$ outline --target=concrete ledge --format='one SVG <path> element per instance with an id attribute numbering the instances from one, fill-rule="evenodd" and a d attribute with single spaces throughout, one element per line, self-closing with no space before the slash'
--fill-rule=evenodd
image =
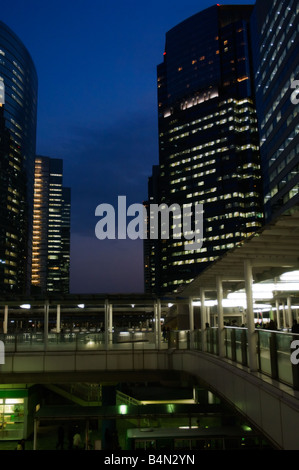
<path id="1" fill-rule="evenodd" d="M 186 351 L 183 355 L 179 352 L 175 352 L 173 356 L 173 369 L 177 371 L 182 370 L 199 378 L 213 391 L 233 406 L 249 421 L 266 436 L 278 448 L 286 450 L 299 450 L 297 431 L 299 424 L 299 400 L 298 393 L 285 386 L 266 378 L 260 374 L 248 373 L 247 369 L 239 367 L 217 357 L 198 352 Z"/>

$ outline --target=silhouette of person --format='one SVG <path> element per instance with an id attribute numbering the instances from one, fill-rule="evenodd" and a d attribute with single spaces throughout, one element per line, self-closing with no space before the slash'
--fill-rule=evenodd
<path id="1" fill-rule="evenodd" d="M 64 429 L 62 425 L 58 427 L 58 438 L 56 448 L 57 449 L 63 450 L 64 446 Z"/>

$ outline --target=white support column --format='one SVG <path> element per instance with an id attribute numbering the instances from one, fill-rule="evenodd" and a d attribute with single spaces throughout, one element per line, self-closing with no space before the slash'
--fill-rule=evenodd
<path id="1" fill-rule="evenodd" d="M 158 311 L 158 307 L 157 302 L 155 299 L 154 306 L 154 317 L 153 321 L 154 329 L 153 327 L 154 333 L 155 347 L 157 350 L 158 346 L 158 342 L 157 327 Z"/>
<path id="2" fill-rule="evenodd" d="M 109 324 L 108 328 L 109 332 L 109 343 L 112 344 L 113 342 L 113 305 L 111 304 L 109 304 L 108 314 L 109 316 L 108 321 L 109 319 Z"/>
<path id="3" fill-rule="evenodd" d="M 205 300 L 205 292 L 203 288 L 200 289 L 201 309 L 201 335 L 202 351 L 206 351 L 207 350 L 206 331 L 206 324 L 207 322 Z"/>
<path id="4" fill-rule="evenodd" d="M 160 350 L 161 346 L 161 302 L 159 298 L 158 300 L 154 302 L 154 312 L 155 338 L 155 348 Z"/>
<path id="5" fill-rule="evenodd" d="M 108 349 L 109 335 L 109 304 L 108 299 L 105 300 L 104 313 L 104 321 L 105 347 L 106 351 Z"/>
<path id="6" fill-rule="evenodd" d="M 194 314 L 193 299 L 191 296 L 189 299 L 189 326 L 190 344 L 190 348 L 193 349 L 194 347 Z"/>
<path id="7" fill-rule="evenodd" d="M 154 303 L 154 332 L 155 344 L 155 348 L 158 349 L 158 304 L 156 300 Z"/>
<path id="8" fill-rule="evenodd" d="M 217 308 L 218 312 L 218 335 L 219 355 L 221 357 L 225 357 L 225 333 L 224 326 L 223 305 L 223 288 L 222 281 L 221 277 L 217 276 L 216 280 L 217 290 L 217 300 L 218 304 Z"/>
<path id="9" fill-rule="evenodd" d="M 61 307 L 58 303 L 57 307 L 56 324 L 56 332 L 59 333 L 60 333 L 61 329 Z"/>
<path id="10" fill-rule="evenodd" d="M 288 327 L 291 328 L 292 328 L 293 322 L 292 312 L 291 305 L 291 298 L 289 295 L 287 298 L 287 305 L 288 321 Z"/>
<path id="11" fill-rule="evenodd" d="M 193 299 L 191 296 L 189 299 L 189 328 L 190 332 L 193 332 L 194 330 L 194 312 Z"/>
<path id="12" fill-rule="evenodd" d="M 4 310 L 4 316 L 3 329 L 3 333 L 6 334 L 7 334 L 8 328 L 8 305 L 5 305 Z"/>
<path id="13" fill-rule="evenodd" d="M 49 323 L 49 303 L 50 302 L 46 301 L 44 307 L 44 342 L 45 350 L 47 350 L 48 339 Z"/>
<path id="14" fill-rule="evenodd" d="M 282 306 L 283 318 L 283 328 L 286 328 L 286 315 L 285 304 L 286 303 L 282 302 Z"/>
<path id="15" fill-rule="evenodd" d="M 157 325 L 158 343 L 158 349 L 161 349 L 162 331 L 161 333 L 161 303 L 160 299 L 158 299 L 157 306 Z"/>
<path id="16" fill-rule="evenodd" d="M 279 330 L 281 328 L 280 319 L 280 309 L 279 311 L 280 306 L 278 301 L 276 298 L 275 302 L 276 310 L 276 321 L 277 329 Z"/>
<path id="17" fill-rule="evenodd" d="M 247 311 L 246 320 L 248 332 L 248 349 L 249 367 L 251 371 L 255 371 L 258 369 L 257 364 L 257 337 L 255 329 L 254 317 L 253 302 L 252 288 L 253 284 L 252 267 L 250 260 L 244 260 L 244 268 L 245 286 L 247 305 Z"/>
<path id="18" fill-rule="evenodd" d="M 211 309 L 210 306 L 205 306 L 206 316 L 206 323 L 208 323 L 210 327 L 211 325 L 212 327 L 211 322 L 211 317 L 210 313 Z"/>

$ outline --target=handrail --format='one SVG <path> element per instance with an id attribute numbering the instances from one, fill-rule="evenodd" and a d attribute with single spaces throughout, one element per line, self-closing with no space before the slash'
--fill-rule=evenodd
<path id="1" fill-rule="evenodd" d="M 87 332 L 69 333 L 49 333 L 45 342 L 43 333 L 36 333 L 0 334 L 0 340 L 5 344 L 5 354 L 27 353 L 42 352 L 87 352 L 128 350 L 135 351 L 152 349 L 175 350 L 188 350 L 199 351 L 214 355 L 219 355 L 219 330 L 216 326 L 203 330 L 173 330 L 168 332 L 166 337 L 157 338 L 156 332 L 141 332 L 137 334 L 133 332 L 117 332 L 109 333 L 107 343 L 107 336 L 104 332 L 94 333 Z M 258 367 L 258 371 L 273 379 L 299 390 L 299 352 L 299 334 L 293 333 L 289 331 L 271 330 L 260 328 L 256 328 L 254 333 L 256 337 L 256 351 Z M 248 350 L 248 331 L 246 327 L 224 326 L 225 359 L 242 366 L 249 367 Z M 294 361 L 294 347 L 294 343 L 298 350 L 298 361 Z"/>

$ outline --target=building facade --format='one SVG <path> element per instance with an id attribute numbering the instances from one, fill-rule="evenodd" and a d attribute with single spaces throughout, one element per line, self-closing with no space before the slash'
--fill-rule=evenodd
<path id="1" fill-rule="evenodd" d="M 160 262 L 155 267 L 158 282 L 152 290 L 158 293 L 180 291 L 181 287 L 192 281 L 200 272 L 243 240 L 251 236 L 263 223 L 263 217 L 259 141 L 253 82 L 250 37 L 250 22 L 253 6 L 222 6 L 216 5 L 182 22 L 167 33 L 164 60 L 157 68 L 158 82 L 159 162 L 160 177 L 159 184 L 159 203 L 168 205 L 177 204 L 194 216 L 194 204 L 203 204 L 203 215 L 202 246 L 199 250 L 185 249 L 185 239 L 177 240 L 169 232 L 169 238 L 161 240 Z M 175 229 L 176 221 L 173 217 L 171 227 Z"/>
<path id="2" fill-rule="evenodd" d="M 147 235 L 144 241 L 144 290 L 147 294 L 155 291 L 156 287 L 160 285 L 160 281 L 159 277 L 160 271 L 158 268 L 161 254 L 161 242 L 160 238 L 152 238 L 151 235 L 150 221 L 151 213 L 150 208 L 151 204 L 159 204 L 159 166 L 155 165 L 152 170 L 152 174 L 148 179 L 148 200 L 144 204 L 147 214 Z"/>
<path id="3" fill-rule="evenodd" d="M 32 279 L 32 285 L 35 292 L 58 292 L 69 293 L 69 288 L 70 236 L 70 188 L 63 188 L 63 161 L 60 159 L 56 159 L 37 155 L 35 165 L 34 202 L 33 231 Z"/>
<path id="4" fill-rule="evenodd" d="M 268 223 L 299 202 L 299 119 L 298 115 L 299 101 L 294 87 L 299 87 L 299 66 L 298 62 L 299 44 L 299 5 L 297 0 L 257 0 L 252 21 L 252 33 L 255 39 L 253 43 L 258 119 L 260 134 L 260 142 L 264 189 L 265 219 Z"/>
<path id="5" fill-rule="evenodd" d="M 37 95 L 38 89 L 38 81 L 35 66 L 31 57 L 25 46 L 15 34 L 4 24 L 0 21 L 0 293 L 27 293 L 30 289 L 32 234 L 34 163 L 36 148 Z"/>
<path id="6" fill-rule="evenodd" d="M 63 293 L 69 293 L 70 287 L 70 251 L 71 247 L 70 243 L 71 239 L 71 189 L 67 187 L 62 187 L 62 215 L 61 219 L 62 223 L 61 228 L 61 244 L 62 251 L 61 268 L 61 289 Z"/>

